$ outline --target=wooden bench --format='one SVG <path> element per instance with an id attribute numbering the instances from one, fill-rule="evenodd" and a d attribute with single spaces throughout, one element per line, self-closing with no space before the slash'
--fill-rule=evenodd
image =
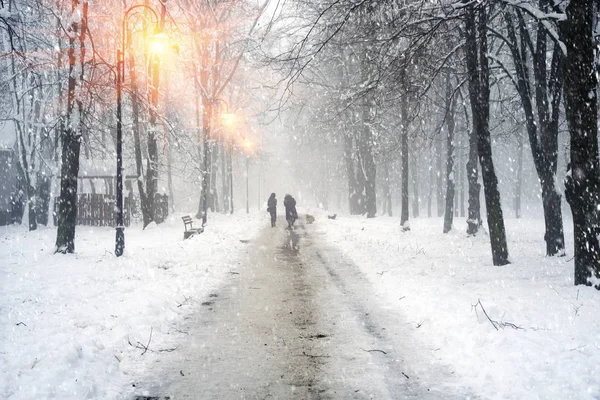
<path id="1" fill-rule="evenodd" d="M 182 218 L 184 225 L 184 240 L 196 234 L 197 233 L 202 233 L 204 230 L 204 228 L 193 228 L 193 222 L 192 218 L 188 215 L 186 215 L 182 217 Z M 189 229 L 188 227 L 189 224 Z"/>

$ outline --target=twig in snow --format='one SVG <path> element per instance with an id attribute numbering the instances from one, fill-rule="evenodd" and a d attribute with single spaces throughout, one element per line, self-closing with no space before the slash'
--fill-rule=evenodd
<path id="1" fill-rule="evenodd" d="M 324 355 L 314 355 L 308 354 L 305 352 L 303 352 L 302 355 L 307 357 L 314 358 L 330 358 L 330 356 Z"/>
<path id="2" fill-rule="evenodd" d="M 375 272 L 378 274 L 382 276 L 383 276 L 384 273 L 389 271 L 385 270 L 380 272 Z"/>
<path id="3" fill-rule="evenodd" d="M 408 375 L 403 372 L 401 373 L 408 379 L 410 379 Z"/>
<path id="4" fill-rule="evenodd" d="M 148 342 L 146 346 L 142 343 L 138 341 L 135 345 L 131 343 L 130 339 L 128 337 L 128 341 L 129 345 L 138 349 L 142 349 L 143 351 L 141 355 L 144 355 L 148 350 L 153 351 L 149 349 L 149 346 L 151 341 L 153 329 L 151 326 L 151 329 Z"/>
<path id="5" fill-rule="evenodd" d="M 508 322 L 500 322 L 500 325 L 504 327 L 508 326 L 516 330 L 522 330 L 523 328 L 512 323 Z"/>
<path id="6" fill-rule="evenodd" d="M 23 322 L 19 322 L 15 325 L 18 326 L 22 325 L 26 327 L 28 326 Z"/>
<path id="7" fill-rule="evenodd" d="M 233 275 L 239 275 L 239 273 L 238 272 L 230 271 L 229 273 Z"/>
<path id="8" fill-rule="evenodd" d="M 498 329 L 499 331 L 498 327 L 510 327 L 517 330 L 522 330 L 523 328 L 522 327 L 510 322 L 499 322 L 491 319 L 487 313 L 480 300 L 481 299 L 478 299 L 478 303 L 476 303 L 473 307 L 477 313 L 477 306 L 479 305 L 487 318 L 497 331 Z"/>
<path id="9" fill-rule="evenodd" d="M 372 349 L 370 350 L 360 349 L 366 352 L 379 352 L 385 354 L 386 354 L 388 353 L 382 350 L 376 349 Z"/>
<path id="10" fill-rule="evenodd" d="M 184 305 L 186 305 L 191 298 L 191 297 L 184 296 L 184 300 L 176 306 L 178 307 L 178 308 Z"/>
<path id="11" fill-rule="evenodd" d="M 152 338 L 153 328 L 152 326 L 151 329 L 148 342 L 147 345 L 146 345 L 144 350 L 141 355 L 144 355 L 147 351 L 149 347 L 149 346 Z"/>
<path id="12" fill-rule="evenodd" d="M 420 254 L 425 255 L 424 248 L 423 248 L 418 244 L 416 244 L 416 251 L 415 256 Z"/>
<path id="13" fill-rule="evenodd" d="M 398 299 L 401 300 L 405 298 L 407 296 L 403 296 Z"/>
<path id="14" fill-rule="evenodd" d="M 492 320 L 487 313 L 480 300 L 479 298 L 477 303 L 472 307 L 476 310 L 475 311 L 477 310 L 477 305 L 479 305 L 487 318 L 496 330 L 499 330 L 497 324 L 497 322 Z"/>
<path id="15" fill-rule="evenodd" d="M 179 347 L 179 345 L 175 346 L 177 347 L 164 349 L 159 349 L 158 352 L 172 352 L 178 349 Z"/>
<path id="16" fill-rule="evenodd" d="M 416 327 L 417 329 L 421 327 L 423 323 L 423 321 L 420 321 L 417 325 Z"/>

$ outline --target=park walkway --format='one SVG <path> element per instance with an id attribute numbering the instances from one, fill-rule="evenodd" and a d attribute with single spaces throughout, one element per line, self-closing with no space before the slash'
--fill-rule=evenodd
<path id="1" fill-rule="evenodd" d="M 185 322 L 188 339 L 173 353 L 165 354 L 153 383 L 146 385 L 145 393 L 172 399 L 398 399 L 405 398 L 424 399 L 455 398 L 424 383 L 451 380 L 451 373 L 429 364 L 420 369 L 410 364 L 420 353 L 411 343 L 408 326 L 398 319 L 398 313 L 380 304 L 367 281 L 356 267 L 346 262 L 336 250 L 323 245 L 311 228 L 300 224 L 293 230 L 266 227 L 255 241 L 250 242 L 246 259 L 231 274 L 230 282 L 204 300 L 201 311 Z"/>

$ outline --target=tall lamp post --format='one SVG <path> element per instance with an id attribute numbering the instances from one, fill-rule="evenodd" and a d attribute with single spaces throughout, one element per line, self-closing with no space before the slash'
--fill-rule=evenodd
<path id="1" fill-rule="evenodd" d="M 129 18 L 134 10 L 137 11 L 142 8 L 151 12 L 155 19 L 157 29 L 159 22 L 158 15 L 154 9 L 144 4 L 139 4 L 131 7 L 126 10 L 122 21 L 121 44 L 121 49 L 117 49 L 117 58 L 116 95 L 117 99 L 116 154 L 117 160 L 116 183 L 116 228 L 115 255 L 118 257 L 122 255 L 125 247 L 123 210 L 123 169 L 122 146 L 122 91 L 125 73 L 124 63 L 126 47 L 126 40 L 129 32 L 128 27 Z M 161 35 L 157 32 L 156 36 Z"/>

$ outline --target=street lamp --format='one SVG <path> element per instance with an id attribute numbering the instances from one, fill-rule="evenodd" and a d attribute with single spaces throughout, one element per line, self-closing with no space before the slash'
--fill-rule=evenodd
<path id="1" fill-rule="evenodd" d="M 116 84 L 117 98 L 116 155 L 117 159 L 116 186 L 116 230 L 115 255 L 118 257 L 122 255 L 124 250 L 125 245 L 123 211 L 123 171 L 122 148 L 122 91 L 125 73 L 124 63 L 126 47 L 126 41 L 129 30 L 128 27 L 129 18 L 134 10 L 137 11 L 142 8 L 151 12 L 155 19 L 157 29 L 159 22 L 158 15 L 154 9 L 144 4 L 139 4 L 131 7 L 126 10 L 122 21 L 121 44 L 121 49 L 117 50 L 117 68 Z M 152 50 L 157 51 L 162 48 L 157 44 L 165 41 L 160 40 L 164 34 L 156 33 L 152 45 Z"/>

